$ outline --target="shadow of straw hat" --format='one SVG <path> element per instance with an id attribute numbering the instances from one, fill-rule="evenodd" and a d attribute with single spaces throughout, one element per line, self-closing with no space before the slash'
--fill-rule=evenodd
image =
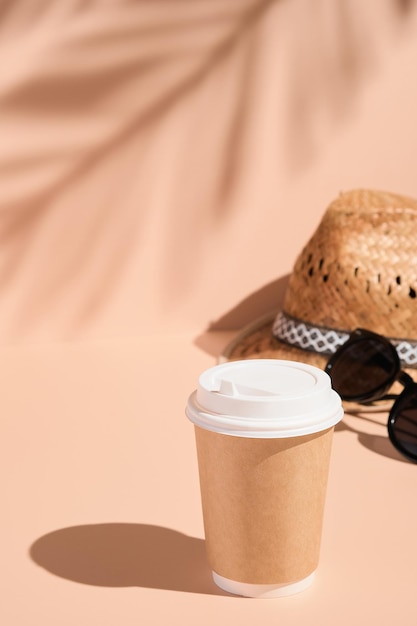
<path id="1" fill-rule="evenodd" d="M 397 349 L 404 369 L 417 381 L 417 200 L 388 192 L 360 189 L 342 193 L 328 207 L 318 227 L 296 260 L 286 291 L 282 310 L 273 312 L 245 327 L 225 348 L 219 360 L 258 358 L 274 358 L 301 361 L 323 368 L 329 357 L 348 337 L 350 332 L 358 327 L 371 330 L 390 339 Z"/>

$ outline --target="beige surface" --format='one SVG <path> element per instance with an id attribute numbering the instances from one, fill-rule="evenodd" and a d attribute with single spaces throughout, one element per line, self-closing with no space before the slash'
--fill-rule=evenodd
<path id="1" fill-rule="evenodd" d="M 208 335 L 207 326 L 235 328 L 279 304 L 289 270 L 329 203 L 342 188 L 380 188 L 416 197 L 417 13 L 413 2 L 382 0 L 340 2 L 295 0 L 137 0 L 5 0 L 0 5 L 0 371 L 1 518 L 0 623 L 9 626 L 248 624 L 408 624 L 414 620 L 417 552 L 415 534 L 417 469 L 392 453 L 384 425 L 348 416 L 334 437 L 320 569 L 314 587 L 297 597 L 254 602 L 221 594 L 211 582 L 205 563 L 193 429 L 184 416 L 185 403 L 201 370 L 213 364 L 227 337 Z"/>
<path id="2" fill-rule="evenodd" d="M 95 623 L 105 626 L 211 624 L 274 625 L 337 625 L 412 623 L 415 613 L 415 585 L 417 577 L 417 544 L 415 540 L 415 505 L 416 466 L 402 461 L 390 447 L 383 423 L 386 417 L 364 419 L 347 416 L 334 434 L 324 525 L 321 559 L 314 586 L 297 596 L 272 600 L 254 600 L 228 596 L 212 584 L 205 560 L 193 426 L 183 414 L 187 398 L 201 370 L 213 364 L 213 357 L 194 346 L 192 334 L 161 339 L 152 337 L 128 344 L 62 345 L 3 350 L 0 366 L 2 389 L 0 397 L 1 431 L 1 551 L 2 555 L 0 621 L 9 626 L 85 626 Z M 218 350 L 223 338 L 213 337 L 211 347 Z M 166 380 L 163 394 L 159 381 Z"/>

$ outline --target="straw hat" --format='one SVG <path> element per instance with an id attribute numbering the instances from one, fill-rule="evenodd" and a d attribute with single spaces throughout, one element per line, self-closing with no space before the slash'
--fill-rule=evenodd
<path id="1" fill-rule="evenodd" d="M 222 353 L 221 360 L 256 358 L 276 358 L 306 362 L 323 368 L 332 352 L 347 339 L 349 332 L 359 327 L 372 330 L 390 339 L 396 347 L 404 369 L 417 381 L 417 200 L 386 192 L 359 189 L 342 193 L 330 204 L 317 229 L 296 260 L 286 291 L 282 311 L 273 312 L 243 329 Z"/>

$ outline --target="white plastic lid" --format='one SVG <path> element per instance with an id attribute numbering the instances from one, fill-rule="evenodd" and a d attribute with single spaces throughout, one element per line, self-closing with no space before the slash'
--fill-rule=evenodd
<path id="1" fill-rule="evenodd" d="M 197 390 L 190 396 L 186 409 L 186 416 L 195 424 L 205 429 L 225 434 L 255 438 L 270 438 L 291 437 L 309 434 L 330 428 L 342 419 L 343 411 L 340 397 L 331 387 L 330 377 L 323 370 L 307 364 L 297 362 L 272 359 L 250 359 L 219 364 L 203 372 L 199 378 Z"/>

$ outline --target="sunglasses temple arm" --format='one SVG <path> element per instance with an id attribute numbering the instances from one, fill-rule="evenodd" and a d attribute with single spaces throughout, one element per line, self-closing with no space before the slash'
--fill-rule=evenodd
<path id="1" fill-rule="evenodd" d="M 401 371 L 398 379 L 401 384 L 405 387 L 407 387 L 415 384 L 413 378 L 408 374 L 404 371 Z"/>

